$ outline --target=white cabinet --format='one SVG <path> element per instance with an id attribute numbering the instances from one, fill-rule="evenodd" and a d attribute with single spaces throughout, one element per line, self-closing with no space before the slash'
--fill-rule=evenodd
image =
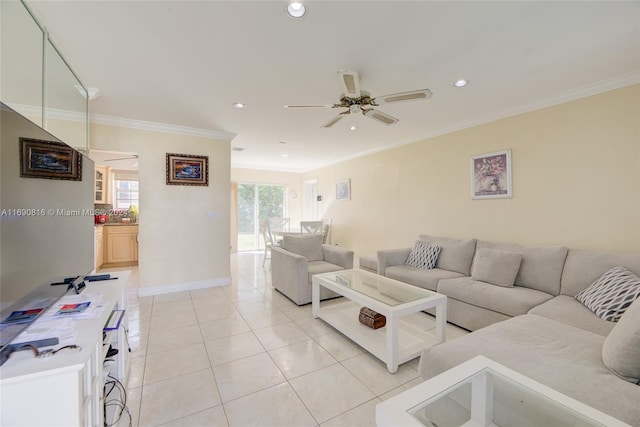
<path id="1" fill-rule="evenodd" d="M 81 350 L 62 350 L 53 356 L 46 358 L 35 358 L 31 351 L 22 351 L 13 353 L 9 360 L 0 368 L 0 426 L 104 426 L 104 376 L 105 356 L 110 344 L 119 350 L 110 374 L 126 385 L 129 370 L 128 347 L 126 336 L 126 315 L 120 328 L 109 333 L 103 339 L 103 328 L 113 309 L 126 309 L 126 289 L 129 276 L 129 272 L 110 273 L 119 279 L 89 283 L 83 292 L 102 294 L 102 301 L 105 305 L 103 312 L 96 318 L 75 321 L 77 334 L 74 343 L 81 346 Z"/>
<path id="2" fill-rule="evenodd" d="M 95 190 L 94 203 L 108 203 L 109 198 L 109 178 L 108 180 L 109 172 L 109 168 L 103 166 L 95 165 L 95 181 L 94 179 Z"/>

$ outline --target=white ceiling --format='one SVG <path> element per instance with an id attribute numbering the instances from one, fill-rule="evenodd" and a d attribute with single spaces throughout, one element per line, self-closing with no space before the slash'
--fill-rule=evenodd
<path id="1" fill-rule="evenodd" d="M 456 129 L 626 85 L 640 82 L 640 2 L 543 2 L 321 1 L 307 2 L 308 15 L 298 21 L 285 16 L 285 1 L 28 1 L 86 86 L 99 88 L 103 95 L 90 103 L 90 111 L 98 117 L 107 116 L 237 134 L 231 146 L 246 148 L 244 152 L 231 152 L 232 166 L 297 171 L 304 171 L 366 153 L 419 140 Z M 332 104 L 341 96 L 336 72 L 342 68 L 359 72 L 362 88 L 374 96 L 425 88 L 432 90 L 433 99 L 377 107 L 401 121 L 388 127 L 360 115 L 351 115 L 329 130 L 319 127 L 338 112 L 331 109 L 284 110 L 283 104 Z M 466 78 L 471 83 L 463 89 L 453 88 L 455 79 Z M 231 107 L 236 100 L 248 104 L 243 111 Z M 351 124 L 359 127 L 355 132 L 347 130 Z"/>

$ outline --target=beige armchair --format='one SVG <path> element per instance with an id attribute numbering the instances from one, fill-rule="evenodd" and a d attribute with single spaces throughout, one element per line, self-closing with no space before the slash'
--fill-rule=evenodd
<path id="1" fill-rule="evenodd" d="M 271 248 L 271 259 L 272 281 L 273 287 L 286 296 L 298 305 L 306 304 L 311 302 L 311 275 L 353 268 L 354 252 L 345 248 L 323 244 L 323 234 L 313 234 L 299 236 L 289 235 L 284 235 L 281 247 L 275 246 Z M 321 287 L 321 299 L 333 298 L 339 295 Z"/>

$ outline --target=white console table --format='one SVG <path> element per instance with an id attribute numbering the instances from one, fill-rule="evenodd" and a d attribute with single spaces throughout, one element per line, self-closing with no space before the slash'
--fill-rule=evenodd
<path id="1" fill-rule="evenodd" d="M 119 350 L 111 369 L 110 374 L 126 385 L 129 367 L 128 358 L 129 354 L 125 328 L 127 319 L 126 314 L 119 329 L 109 332 L 103 340 L 103 328 L 113 310 L 124 310 L 126 306 L 127 287 L 129 271 L 110 273 L 119 279 L 88 283 L 83 293 L 102 293 L 102 302 L 107 306 L 98 317 L 84 320 L 75 320 L 77 335 L 75 344 L 81 346 L 81 350 L 71 349 L 62 350 L 53 356 L 45 358 L 36 358 L 32 351 L 21 351 L 13 353 L 8 361 L 0 367 L 0 426 L 104 426 L 104 361 L 110 344 Z"/>

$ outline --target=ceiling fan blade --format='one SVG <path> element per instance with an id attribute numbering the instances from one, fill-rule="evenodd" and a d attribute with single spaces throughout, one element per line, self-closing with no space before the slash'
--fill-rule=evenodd
<path id="1" fill-rule="evenodd" d="M 369 109 L 363 112 L 364 115 L 381 123 L 387 125 L 392 125 L 400 121 L 396 118 L 387 114 L 374 109 Z"/>
<path id="2" fill-rule="evenodd" d="M 103 161 L 113 161 L 128 160 L 137 159 L 138 157 L 138 155 L 133 155 L 131 156 L 119 158 L 110 159 L 106 159 Z"/>
<path id="3" fill-rule="evenodd" d="M 428 89 L 421 89 L 423 90 L 418 90 L 400 93 L 391 94 L 377 97 L 372 100 L 376 103 L 373 105 L 380 105 L 398 102 L 410 101 L 415 100 L 424 100 L 432 98 L 432 92 Z"/>
<path id="4" fill-rule="evenodd" d="M 331 108 L 335 107 L 335 104 L 319 104 L 317 105 L 285 105 L 282 107 L 287 108 Z"/>
<path id="5" fill-rule="evenodd" d="M 359 77 L 357 72 L 353 71 L 346 70 L 338 71 L 340 84 L 346 97 L 356 99 L 361 96 L 359 84 Z"/>
<path id="6" fill-rule="evenodd" d="M 322 125 L 321 127 L 325 128 L 329 128 L 345 117 L 345 116 L 346 115 L 341 113 Z"/>

